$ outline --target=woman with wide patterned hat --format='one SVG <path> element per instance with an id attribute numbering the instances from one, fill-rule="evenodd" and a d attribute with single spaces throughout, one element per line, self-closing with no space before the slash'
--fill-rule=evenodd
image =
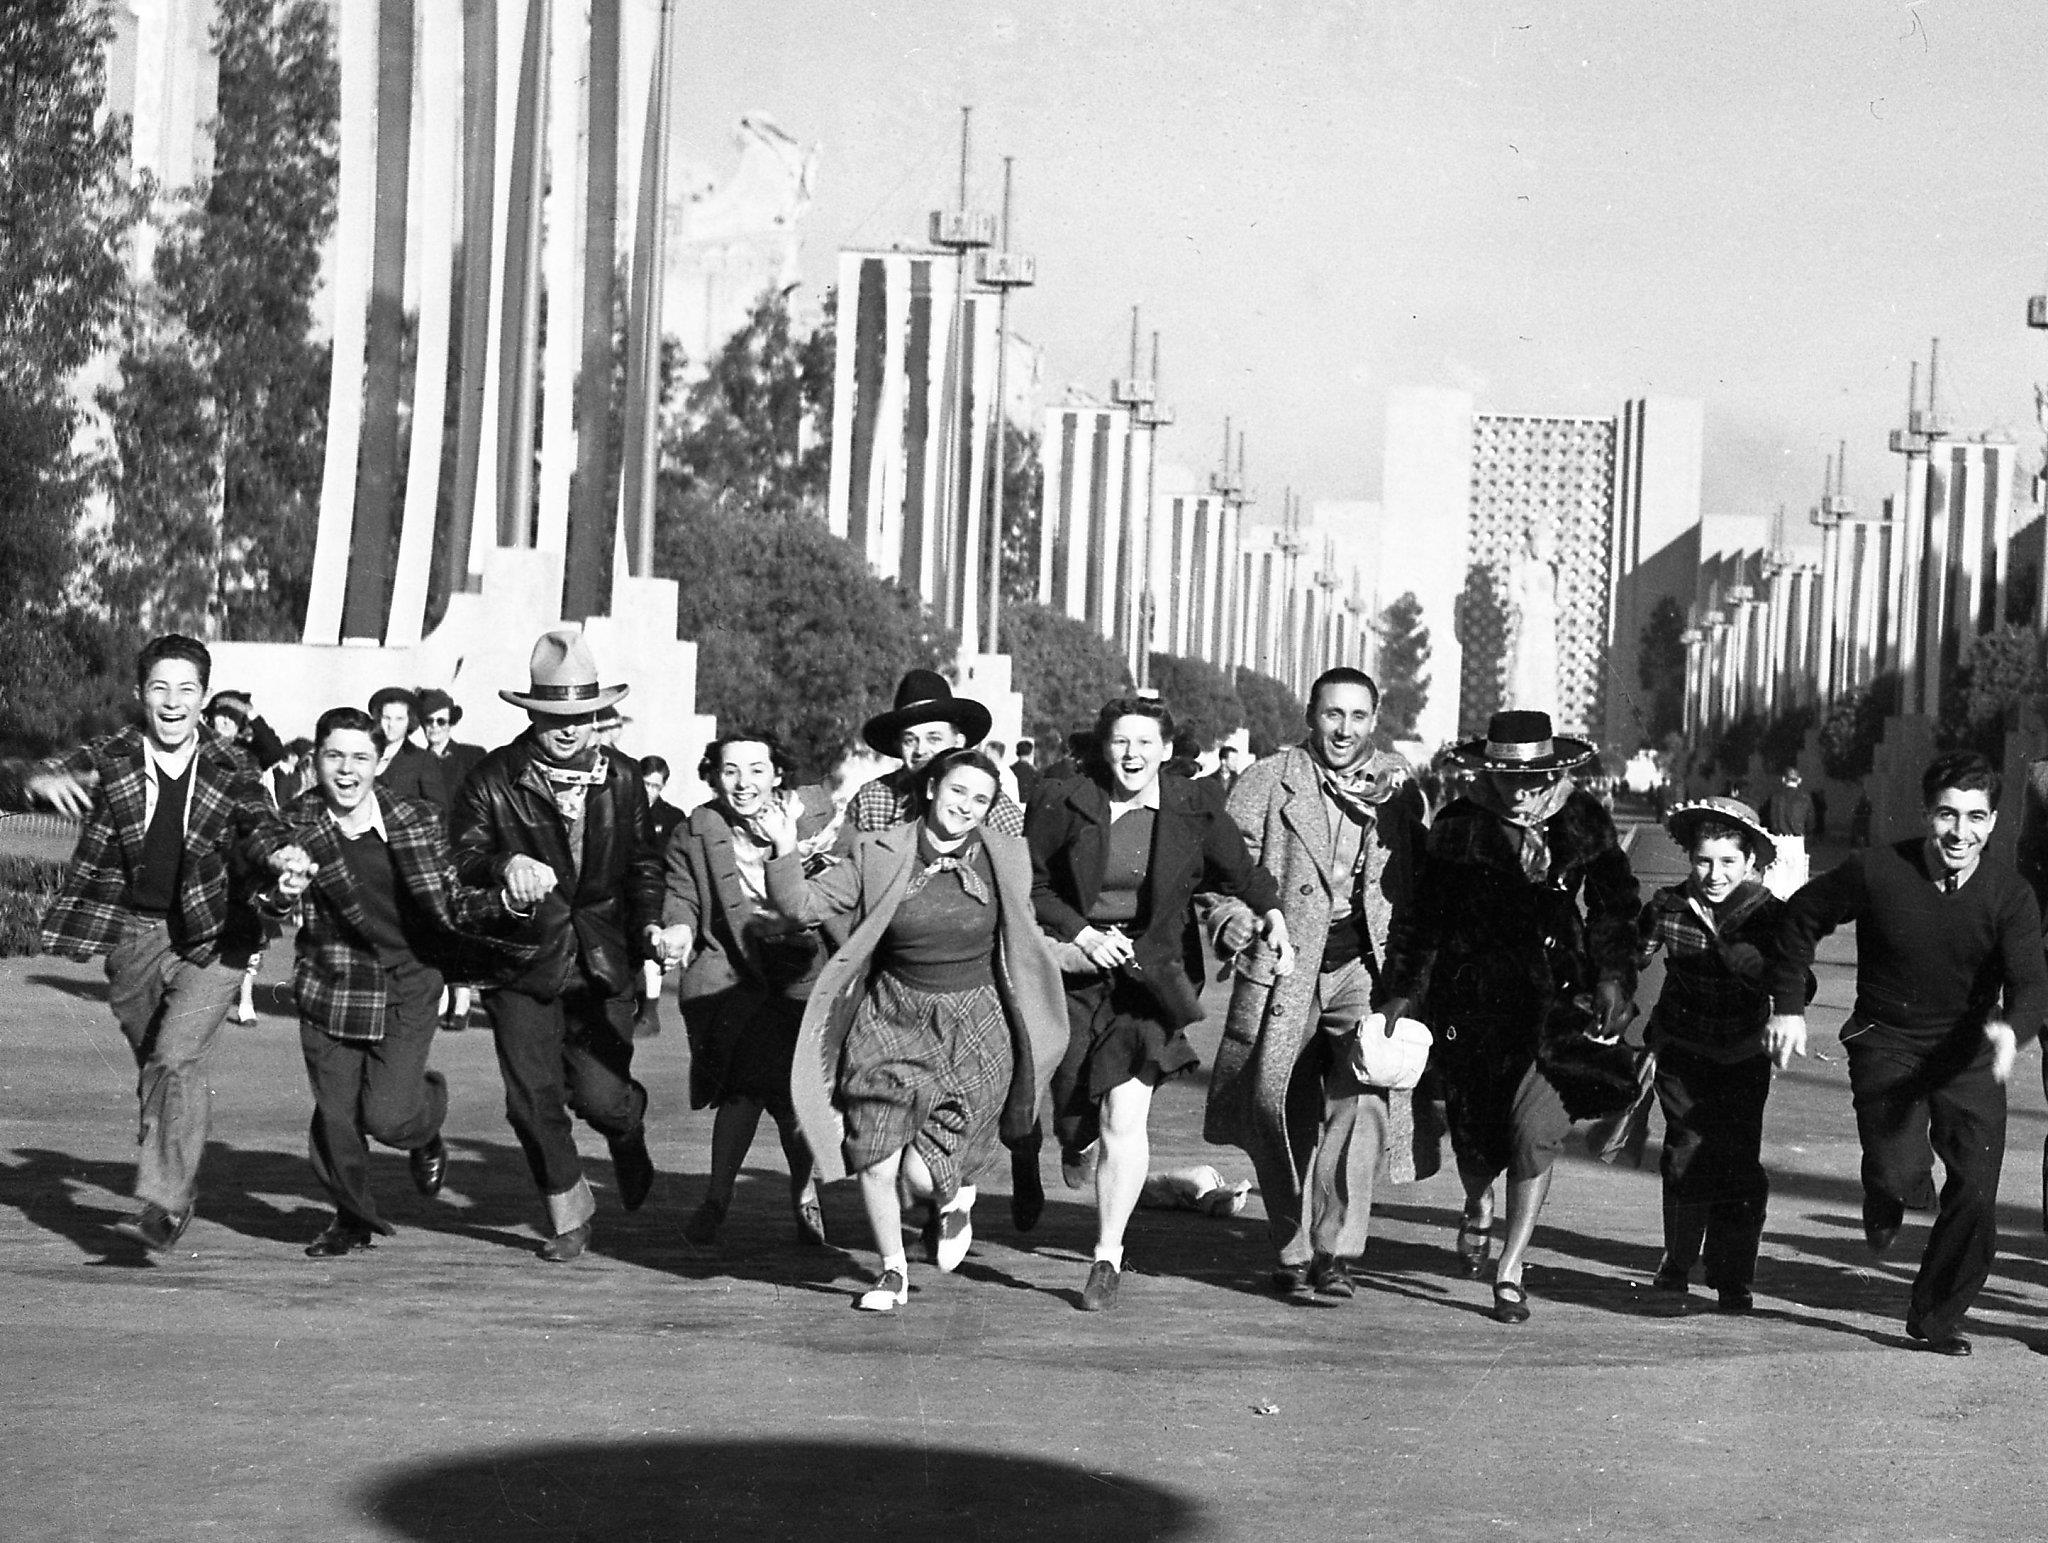
<path id="1" fill-rule="evenodd" d="M 1506 1173 L 1506 1236 L 1493 1279 L 1494 1317 L 1512 1324 L 1529 1318 L 1523 1261 L 1550 1184 L 1552 1164 L 1572 1121 L 1601 1112 L 1606 1097 L 1632 1098 L 1634 1077 L 1624 1075 L 1629 1052 L 1614 1041 L 1628 1016 L 1634 981 L 1638 887 L 1609 815 L 1571 776 L 1594 758 L 1592 745 L 1555 733 L 1545 712 L 1508 711 L 1494 714 L 1486 735 L 1449 751 L 1450 764 L 1471 774 L 1467 791 L 1436 817 L 1411 922 L 1389 940 L 1387 1016 L 1415 1012 L 1437 1033 L 1433 1063 L 1443 1085 L 1453 1148 L 1467 1198 L 1457 1246 L 1470 1274 L 1483 1271 L 1492 1242 L 1494 1179 Z"/>

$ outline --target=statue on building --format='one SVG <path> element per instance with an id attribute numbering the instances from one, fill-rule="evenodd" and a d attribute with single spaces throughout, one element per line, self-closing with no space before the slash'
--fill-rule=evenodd
<path id="1" fill-rule="evenodd" d="M 1502 702 L 1513 709 L 1555 712 L 1559 705 L 1558 572 L 1554 532 L 1546 521 L 1533 525 L 1522 550 L 1509 561 L 1507 572 L 1507 597 L 1510 623 L 1503 663 Z"/>

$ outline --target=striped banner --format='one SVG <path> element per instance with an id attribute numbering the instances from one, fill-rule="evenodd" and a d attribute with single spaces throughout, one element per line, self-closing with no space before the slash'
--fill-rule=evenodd
<path id="1" fill-rule="evenodd" d="M 1129 549 L 1133 525 L 1129 496 L 1134 483 L 1132 457 L 1139 444 L 1133 437 L 1129 413 L 1123 408 L 1068 406 L 1048 409 L 1043 416 L 1041 435 L 1042 490 L 1040 514 L 1038 600 L 1114 639 L 1126 636 L 1135 602 L 1129 588 L 1135 568 Z"/>
<path id="2" fill-rule="evenodd" d="M 996 356 L 996 306 L 991 296 L 956 293 L 956 262 L 948 252 L 845 252 L 840 255 L 828 527 L 854 545 L 878 574 L 898 579 L 920 596 L 970 650 L 986 584 L 982 553 Z"/>

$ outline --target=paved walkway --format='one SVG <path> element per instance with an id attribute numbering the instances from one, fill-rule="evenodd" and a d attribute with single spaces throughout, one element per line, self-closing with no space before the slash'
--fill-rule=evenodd
<path id="1" fill-rule="evenodd" d="M 1844 1065 L 1830 1034 L 1849 1001 L 1846 945 L 1821 968 L 1819 1056 L 1779 1080 L 1766 1153 L 1776 1184 L 1755 1318 L 1668 1317 L 1646 1286 L 1659 1235 L 1656 1173 L 1567 1160 L 1530 1260 L 1535 1319 L 1513 1330 L 1486 1317 L 1487 1292 L 1452 1269 L 1457 1186 L 1449 1175 L 1383 1196 L 1362 1295 L 1347 1306 L 1281 1304 L 1262 1294 L 1262 1222 L 1141 1212 L 1123 1306 L 1111 1315 L 1075 1311 L 1092 1225 L 1083 1198 L 1059 1192 L 1026 1248 L 991 1194 L 970 1264 L 952 1279 L 918 1268 L 909 1310 L 878 1319 L 848 1309 L 870 1261 L 852 1188 L 829 1192 L 828 1225 L 854 1252 L 804 1253 L 792 1244 L 778 1153 L 764 1136 L 719 1251 L 688 1248 L 677 1229 L 702 1189 L 710 1116 L 685 1108 L 686 1044 L 675 1029 L 642 1047 L 661 1181 L 646 1211 L 622 1215 L 601 1162 L 597 1252 L 566 1269 L 533 1258 L 537 1212 L 505 1120 L 487 1033 L 443 1037 L 435 1056 L 454 1086 L 450 1186 L 438 1204 L 412 1195 L 400 1155 L 378 1157 L 378 1183 L 401 1233 L 368 1256 L 314 1263 L 299 1252 L 324 1218 L 302 1151 L 307 1094 L 275 949 L 259 1024 L 226 1030 L 203 1209 L 176 1257 L 154 1265 L 107 1247 L 132 1169 L 132 1075 L 94 968 L 41 959 L 0 963 L 0 1314 L 7 1399 L 0 1421 L 0 1539 L 350 1540 L 1019 1539 L 1980 1539 L 2034 1536 L 2045 1501 L 2048 1257 L 2040 1231 L 2043 1110 L 2038 1053 L 2022 1058 L 2006 1175 L 2008 1250 L 1974 1320 L 1978 1355 L 1961 1363 L 1907 1351 L 1899 1323 L 1925 1220 L 1909 1221 L 1893 1260 L 1873 1262 L 1862 1247 Z M 1248 1177 L 1243 1156 L 1199 1144 L 1201 1082 L 1164 1089 L 1155 1115 L 1157 1165 L 1210 1161 Z M 1676 856 L 1653 830 L 1635 850 L 1645 873 L 1671 871 Z"/>

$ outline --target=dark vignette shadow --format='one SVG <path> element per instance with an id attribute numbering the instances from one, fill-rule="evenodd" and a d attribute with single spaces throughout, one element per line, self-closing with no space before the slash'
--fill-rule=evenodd
<path id="1" fill-rule="evenodd" d="M 357 1500 L 392 1536 L 427 1543 L 504 1543 L 546 1538 L 551 1543 L 679 1543 L 683 1540 L 831 1540 L 836 1543 L 925 1538 L 1145 1542 L 1217 1537 L 1195 1500 L 1158 1484 L 1037 1457 L 964 1449 L 856 1441 L 651 1438 L 624 1441 L 544 1444 L 456 1454 L 394 1468 L 360 1488 Z"/>

